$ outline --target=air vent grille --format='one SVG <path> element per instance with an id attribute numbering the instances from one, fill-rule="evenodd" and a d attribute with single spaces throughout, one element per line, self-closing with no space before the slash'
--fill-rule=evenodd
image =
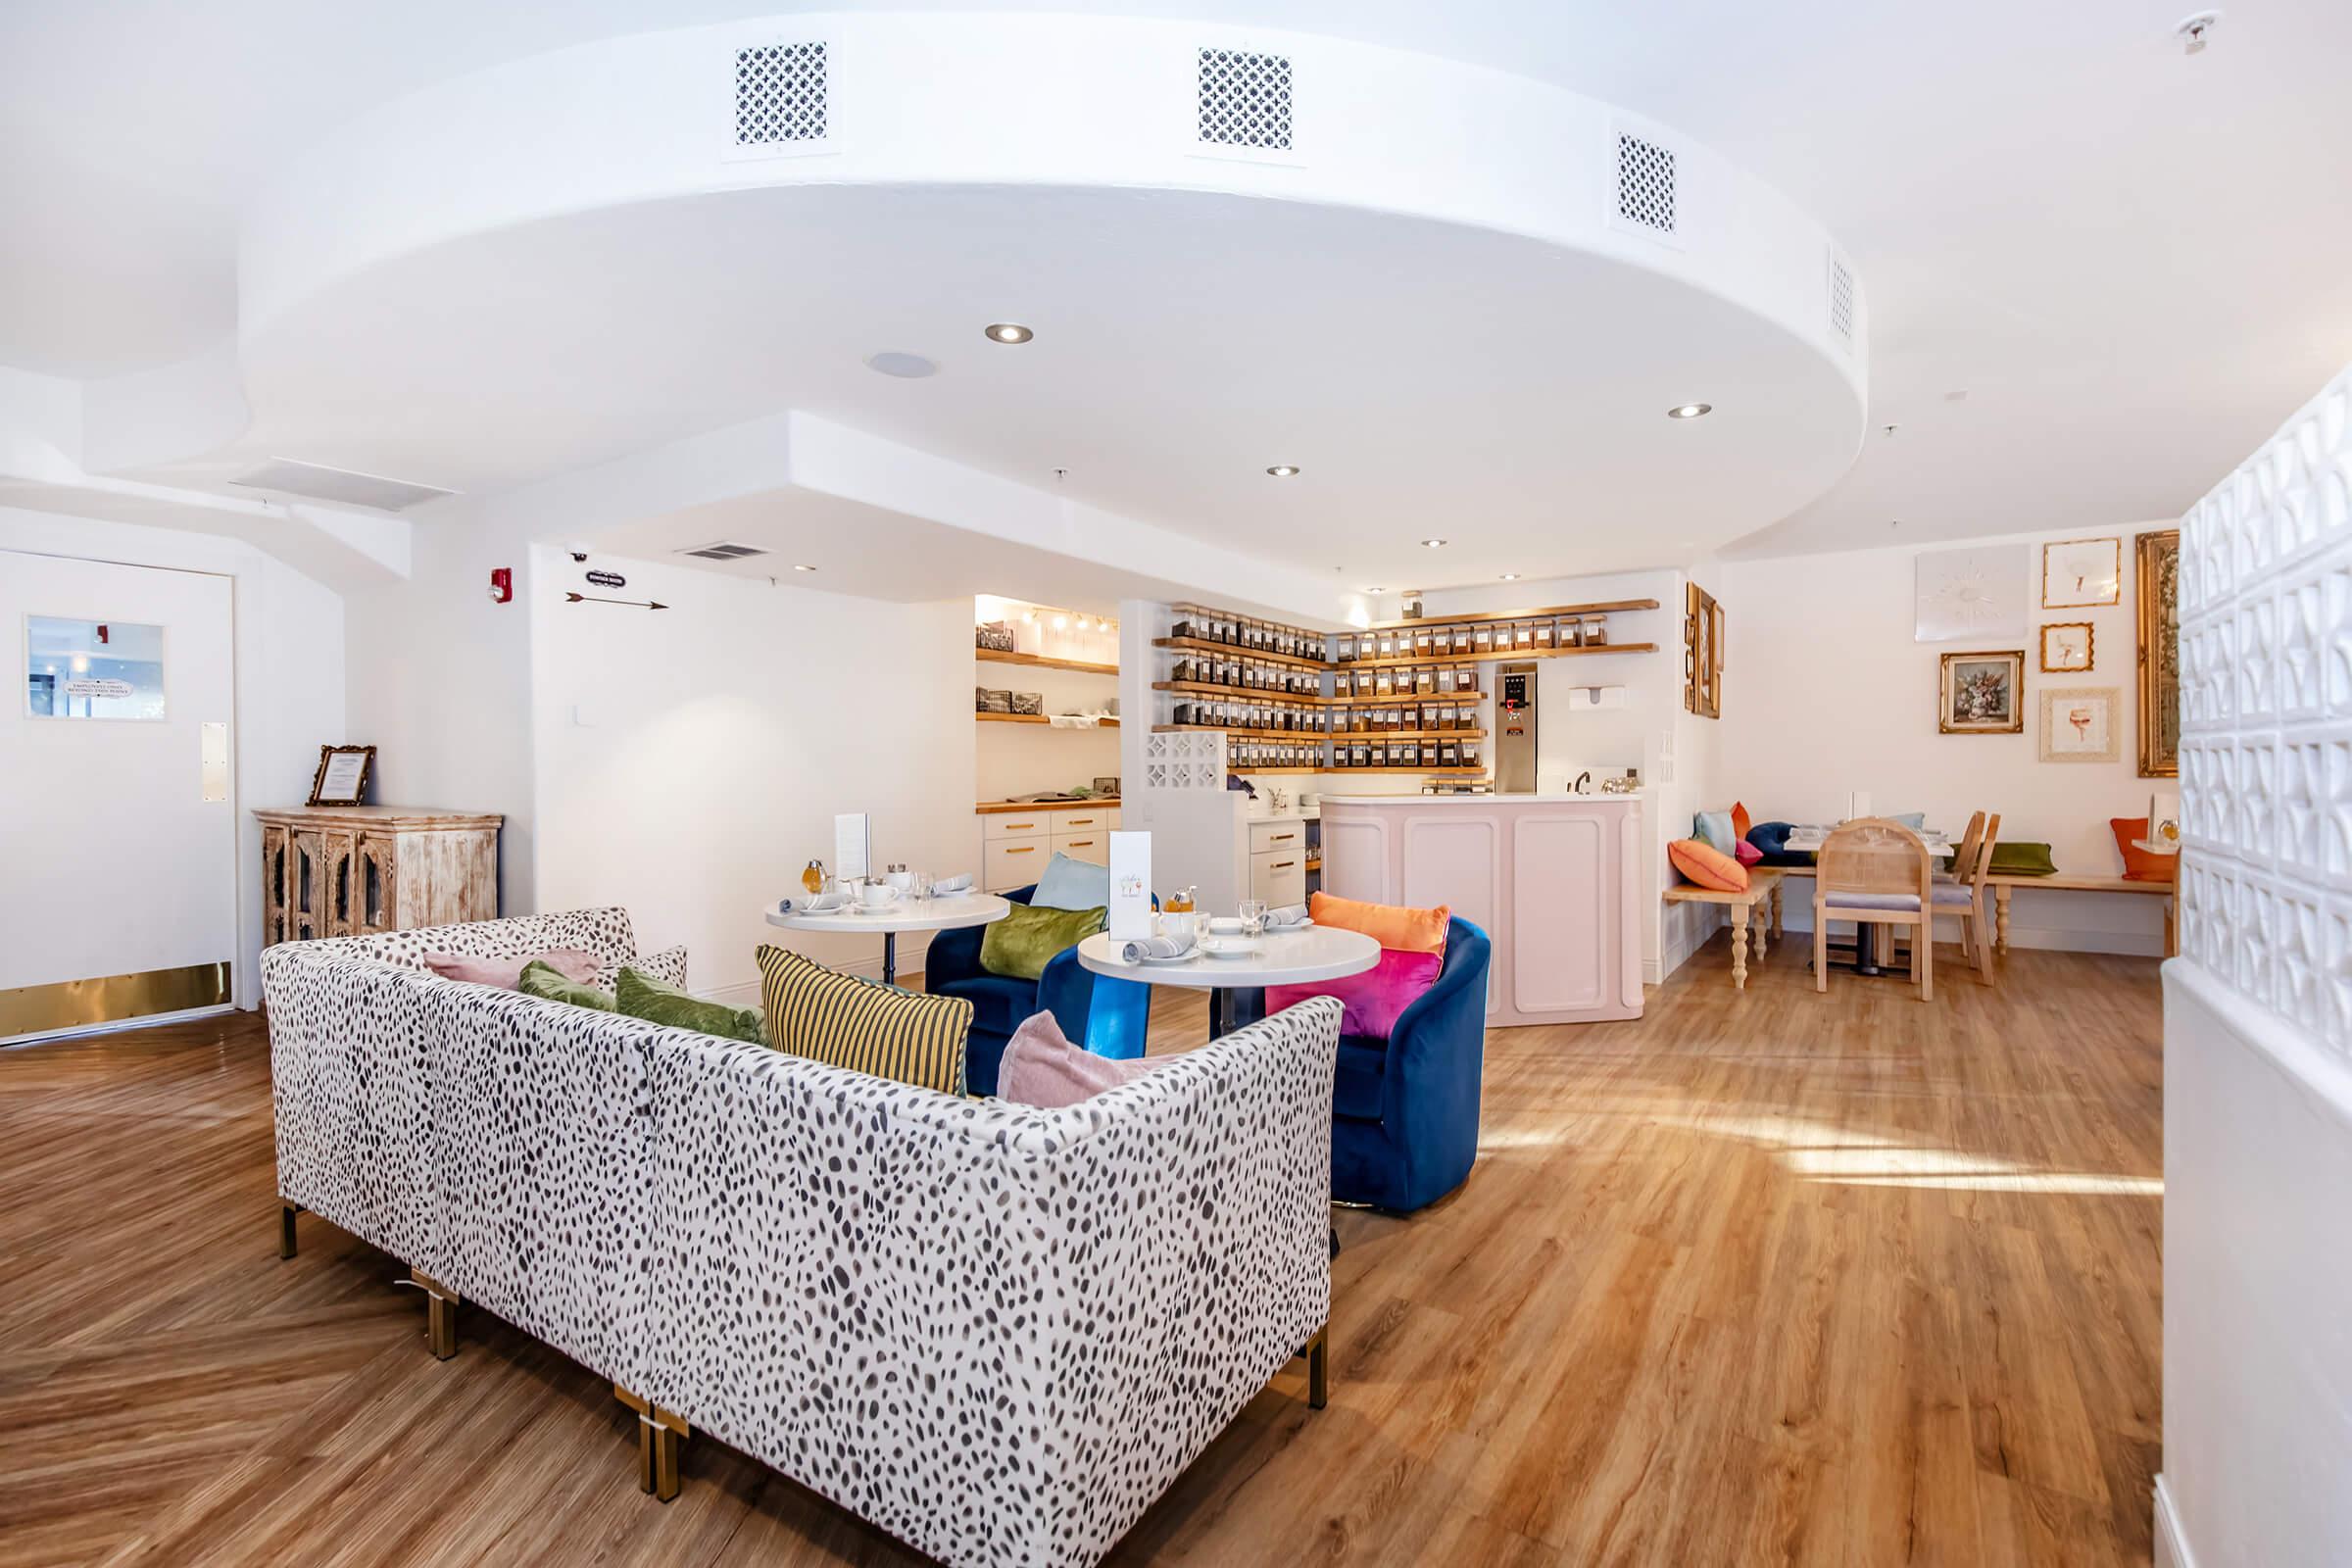
<path id="1" fill-rule="evenodd" d="M 1829 319 L 1833 330 L 1850 343 L 1853 338 L 1855 294 L 1853 274 L 1843 259 L 1833 251 L 1829 258 Z"/>
<path id="2" fill-rule="evenodd" d="M 227 481 L 232 485 L 384 511 L 396 511 L 457 493 L 444 488 L 296 461 L 274 458 Z"/>
<path id="3" fill-rule="evenodd" d="M 1198 53 L 1198 139 L 1202 144 L 1259 152 L 1290 152 L 1294 145 L 1293 64 L 1288 57 L 1201 46 Z"/>
<path id="4" fill-rule="evenodd" d="M 730 542 L 718 542 L 705 546 L 677 551 L 681 555 L 721 562 L 730 562 L 770 553 L 762 549 Z"/>
<path id="5" fill-rule="evenodd" d="M 1670 238 L 1678 233 L 1676 157 L 1673 150 L 1655 141 L 1621 131 L 1617 137 L 1617 215 L 1622 220 Z"/>
<path id="6" fill-rule="evenodd" d="M 742 148 L 767 147 L 824 140 L 828 133 L 828 47 L 822 40 L 743 48 L 735 53 L 735 143 Z"/>

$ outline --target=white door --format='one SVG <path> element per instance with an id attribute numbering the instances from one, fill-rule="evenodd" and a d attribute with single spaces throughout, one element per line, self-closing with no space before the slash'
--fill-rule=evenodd
<path id="1" fill-rule="evenodd" d="M 12 681 L 0 718 L 0 1038 L 14 1038 L 224 1003 L 236 939 L 237 858 L 230 735 L 233 684 L 231 581 L 223 576 L 0 551 L 0 629 Z"/>

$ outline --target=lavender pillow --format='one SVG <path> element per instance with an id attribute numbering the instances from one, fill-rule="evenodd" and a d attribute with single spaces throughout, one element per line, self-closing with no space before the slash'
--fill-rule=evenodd
<path id="1" fill-rule="evenodd" d="M 1336 980 L 1308 984 L 1266 987 L 1265 1004 L 1268 1015 L 1312 997 L 1331 996 L 1344 1004 L 1343 1034 L 1387 1040 L 1403 1010 L 1433 986 L 1443 967 L 1443 955 L 1384 949 L 1377 964 L 1369 970 Z"/>
<path id="2" fill-rule="evenodd" d="M 594 956 L 579 950 L 560 949 L 532 955 L 485 957 L 430 952 L 420 956 L 420 963 L 441 978 L 518 991 L 521 970 L 533 961 L 546 963 L 569 980 L 583 984 L 596 980 L 601 962 Z"/>
<path id="3" fill-rule="evenodd" d="M 1000 1061 L 998 1098 L 1005 1102 L 1042 1108 L 1058 1108 L 1076 1104 L 1133 1080 L 1159 1063 L 1142 1058 L 1117 1060 L 1093 1054 L 1069 1043 L 1051 1011 L 1039 1011 L 1022 1022 L 1009 1039 Z"/>

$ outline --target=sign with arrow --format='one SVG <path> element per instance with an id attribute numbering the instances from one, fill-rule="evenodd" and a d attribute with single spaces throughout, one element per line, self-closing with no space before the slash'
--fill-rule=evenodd
<path id="1" fill-rule="evenodd" d="M 670 608 L 660 602 L 653 601 L 637 602 L 584 595 L 574 591 L 566 591 L 565 598 L 568 603 L 592 603 L 607 604 L 660 611 Z"/>

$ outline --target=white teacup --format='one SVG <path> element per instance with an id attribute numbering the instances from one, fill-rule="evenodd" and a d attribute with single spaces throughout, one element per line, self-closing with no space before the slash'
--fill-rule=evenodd
<path id="1" fill-rule="evenodd" d="M 886 907 L 897 901 L 900 892 L 895 888 L 884 883 L 868 881 L 859 886 L 858 895 L 861 905 L 870 909 Z"/>
<path id="2" fill-rule="evenodd" d="M 903 871 L 886 873 L 885 881 L 891 889 L 902 894 L 910 890 L 914 881 L 912 872 Z"/>

